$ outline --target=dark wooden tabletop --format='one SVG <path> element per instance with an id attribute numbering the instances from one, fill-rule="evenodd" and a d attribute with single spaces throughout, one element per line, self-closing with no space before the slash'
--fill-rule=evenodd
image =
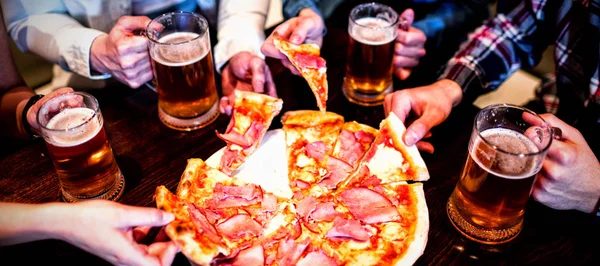
<path id="1" fill-rule="evenodd" d="M 436 149 L 434 154 L 422 154 L 432 177 L 424 185 L 430 220 L 429 236 L 425 251 L 416 264 L 425 265 L 600 265 L 600 225 L 594 222 L 593 217 L 578 212 L 552 210 L 531 200 L 526 211 L 524 229 L 517 239 L 510 244 L 493 251 L 464 239 L 450 224 L 445 211 L 446 202 L 454 187 L 466 158 L 467 145 L 477 108 L 468 103 L 455 107 L 448 120 L 434 129 L 431 141 Z M 91 91 L 99 100 L 110 142 L 119 165 L 126 179 L 126 190 L 120 202 L 140 206 L 155 206 L 153 194 L 157 186 L 164 185 L 174 192 L 189 157 L 205 159 L 224 146 L 224 142 L 215 136 L 215 129 L 223 133 L 230 119 L 222 114 L 212 125 L 194 132 L 184 133 L 165 128 L 157 118 L 157 94 L 146 88 L 135 90 L 116 87 Z M 38 140 L 25 143 L 4 142 L 0 159 L 0 201 L 39 203 L 60 200 L 58 180 L 43 141 Z M 347 41 L 348 36 L 342 31 L 331 30 L 326 37 L 322 51 L 328 65 L 329 91 L 328 110 L 341 114 L 349 121 L 355 121 L 377 127 L 384 116 L 382 107 L 360 107 L 350 103 L 345 99 L 341 91 Z M 70 265 L 101 265 L 105 262 L 69 244 L 54 240 L 47 240 L 0 248 L 1 265 L 55 264 Z M 317 109 L 314 97 L 303 79 L 292 75 L 277 62 L 269 60 L 280 97 L 284 100 L 284 110 L 307 109 Z M 188 265 L 187 260 L 179 254 L 174 265 Z M 279 115 L 272 124 L 272 129 L 281 127 Z"/>

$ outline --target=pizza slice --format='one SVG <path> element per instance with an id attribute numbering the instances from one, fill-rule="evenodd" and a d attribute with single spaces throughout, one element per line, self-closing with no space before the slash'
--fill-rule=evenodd
<path id="1" fill-rule="evenodd" d="M 359 162 L 365 154 L 378 134 L 378 130 L 369 126 L 352 121 L 343 124 L 342 129 L 335 145 L 333 155 L 349 164 L 354 168 L 358 167 Z"/>
<path id="2" fill-rule="evenodd" d="M 252 154 L 260 144 L 274 117 L 279 114 L 283 103 L 281 99 L 258 93 L 235 90 L 235 101 L 230 122 L 224 134 L 219 134 L 217 131 L 217 136 L 225 141 L 227 145 L 221 158 L 219 169 L 230 176 L 238 167 L 244 163 L 248 156 Z"/>
<path id="3" fill-rule="evenodd" d="M 279 51 L 286 55 L 286 56 L 306 81 L 316 97 L 318 107 L 321 112 L 325 113 L 326 109 L 326 104 L 328 96 L 328 87 L 326 62 L 320 55 L 320 49 L 318 45 L 314 44 L 307 44 L 295 45 L 283 39 L 278 35 L 275 35 L 274 42 Z"/>
<path id="4" fill-rule="evenodd" d="M 377 136 L 362 159 L 359 166 L 350 178 L 343 182 L 343 186 L 355 183 L 389 183 L 401 181 L 427 181 L 429 178 L 429 173 L 425 164 L 416 146 L 406 146 L 402 138 L 406 130 L 405 125 L 392 111 L 380 124 L 380 128 Z"/>
<path id="5" fill-rule="evenodd" d="M 209 223 L 205 213 L 195 205 L 185 201 L 173 194 L 165 186 L 160 186 L 156 188 L 155 199 L 159 209 L 175 214 L 175 220 L 168 224 L 165 228 L 165 232 L 179 247 L 184 255 L 193 262 L 199 265 L 209 265 L 215 257 L 222 255 L 227 256 L 231 255 L 231 249 L 226 245 L 214 226 Z"/>
<path id="6" fill-rule="evenodd" d="M 336 184 L 343 179 L 353 169 L 350 165 L 332 156 L 334 145 L 344 122 L 344 118 L 338 114 L 327 112 L 323 115 L 318 111 L 304 110 L 286 112 L 282 118 L 283 129 L 285 133 L 286 147 L 288 158 L 288 175 L 292 189 L 308 189 L 321 181 L 333 179 L 331 182 Z M 331 186 L 336 187 L 332 183 Z"/>

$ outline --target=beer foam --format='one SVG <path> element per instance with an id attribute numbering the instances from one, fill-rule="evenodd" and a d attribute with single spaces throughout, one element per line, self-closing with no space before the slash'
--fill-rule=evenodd
<path id="1" fill-rule="evenodd" d="M 98 119 L 90 119 L 95 115 L 95 111 L 91 109 L 83 107 L 66 109 L 51 118 L 45 128 L 56 130 L 64 130 L 62 131 L 53 132 L 48 134 L 51 144 L 56 146 L 67 147 L 79 145 L 89 140 L 98 134 L 101 128 L 101 126 Z"/>
<path id="2" fill-rule="evenodd" d="M 358 26 L 351 26 L 350 34 L 353 39 L 364 44 L 371 45 L 379 45 L 386 44 L 392 41 L 396 38 L 396 27 L 388 27 L 392 24 L 387 21 L 380 18 L 366 17 L 367 18 L 362 18 L 355 21 Z"/>
<path id="3" fill-rule="evenodd" d="M 521 133 L 509 129 L 501 128 L 492 128 L 480 132 L 480 136 L 497 149 L 505 152 L 491 152 L 479 151 L 477 155 L 473 153 L 482 145 L 486 146 L 490 145 L 482 143 L 482 140 L 478 139 L 470 152 L 470 155 L 478 165 L 487 171 L 504 178 L 509 179 L 522 179 L 530 177 L 536 173 L 541 166 L 541 160 L 536 161 L 536 156 L 519 156 L 519 154 L 533 154 L 540 151 L 534 142 Z M 484 164 L 479 157 L 488 155 L 491 156 L 485 160 L 493 160 L 493 164 Z"/>
<path id="4" fill-rule="evenodd" d="M 175 67 L 188 65 L 197 62 L 206 56 L 209 50 L 200 40 L 196 40 L 183 44 L 178 44 L 181 43 L 198 38 L 199 34 L 188 32 L 177 32 L 164 36 L 158 40 L 159 43 L 168 44 L 175 44 L 170 46 L 159 46 L 153 54 L 153 59 L 162 64 L 168 66 Z"/>

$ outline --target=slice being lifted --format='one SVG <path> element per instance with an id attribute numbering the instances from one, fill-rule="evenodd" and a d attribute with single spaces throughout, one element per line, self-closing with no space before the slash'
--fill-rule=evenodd
<path id="1" fill-rule="evenodd" d="M 273 119 L 281 111 L 283 100 L 258 93 L 235 90 L 235 101 L 230 122 L 224 134 L 216 134 L 227 143 L 224 153 L 221 159 L 219 169 L 230 176 L 240 165 L 244 163 L 248 156 L 252 154 L 260 144 Z"/>
<path id="2" fill-rule="evenodd" d="M 430 177 L 426 166 L 416 146 L 407 146 L 402 139 L 406 129 L 401 120 L 391 111 L 387 118 L 380 123 L 379 133 L 364 156 L 358 168 L 352 176 L 344 182 L 344 185 L 355 183 L 367 182 L 372 184 L 374 182 L 383 184 L 401 181 L 427 181 Z"/>
<path id="3" fill-rule="evenodd" d="M 324 113 L 326 110 L 326 104 L 328 96 L 328 85 L 326 71 L 327 70 L 325 60 L 320 55 L 320 48 L 315 44 L 306 44 L 298 45 L 292 44 L 283 39 L 279 35 L 275 35 L 274 42 L 275 46 L 284 54 L 308 83 L 316 98 L 320 111 Z"/>

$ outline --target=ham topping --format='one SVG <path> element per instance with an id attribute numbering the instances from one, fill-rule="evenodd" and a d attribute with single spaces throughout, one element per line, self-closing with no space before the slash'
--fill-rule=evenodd
<path id="1" fill-rule="evenodd" d="M 327 152 L 327 148 L 323 141 L 316 141 L 316 142 L 310 143 L 305 146 L 306 150 L 308 156 L 317 160 L 318 161 L 323 161 Z"/>
<path id="2" fill-rule="evenodd" d="M 255 204 L 262 201 L 262 192 L 259 187 L 255 185 L 235 186 L 224 186 L 220 183 L 216 183 L 214 190 L 213 198 L 208 204 L 209 206 L 217 208 L 237 207 L 242 206 L 247 206 Z"/>
<path id="3" fill-rule="evenodd" d="M 326 66 L 326 61 L 322 58 L 320 56 L 302 53 L 296 53 L 295 56 L 296 63 L 300 66 L 304 68 L 313 68 L 318 69 L 327 67 Z"/>
<path id="4" fill-rule="evenodd" d="M 221 243 L 221 238 L 218 234 L 214 226 L 210 224 L 202 210 L 191 203 L 187 205 L 188 207 L 188 211 L 191 215 L 192 221 L 197 232 L 198 233 L 204 235 L 210 239 L 214 243 Z"/>
<path id="5" fill-rule="evenodd" d="M 280 266 L 296 265 L 302 254 L 308 246 L 310 239 L 306 238 L 305 240 L 297 244 L 293 239 L 289 239 L 280 241 L 280 242 L 277 254 L 278 261 Z"/>
<path id="6" fill-rule="evenodd" d="M 332 258 L 328 257 L 323 251 L 314 251 L 309 253 L 297 263 L 297 266 L 318 266 L 316 265 L 323 266 L 337 266 L 336 261 Z"/>
<path id="7" fill-rule="evenodd" d="M 394 221 L 399 221 L 401 218 L 397 210 L 387 198 L 377 192 L 364 188 L 354 188 L 341 193 L 339 199 L 343 205 L 347 207 L 354 217 L 368 224 L 380 223 Z"/>
<path id="8" fill-rule="evenodd" d="M 264 194 L 261 202 L 261 209 L 262 209 L 267 212 L 272 212 L 276 211 L 277 207 L 277 198 L 275 195 L 268 193 Z"/>
<path id="9" fill-rule="evenodd" d="M 310 213 L 314 211 L 317 205 L 317 201 L 311 196 L 307 197 L 306 197 L 299 202 L 297 206 L 297 212 L 303 219 L 307 219 Z"/>
<path id="10" fill-rule="evenodd" d="M 217 225 L 216 228 L 219 233 L 227 237 L 232 241 L 236 241 L 248 235 L 255 237 L 260 235 L 262 232 L 262 227 L 248 215 L 244 214 L 239 214 L 232 217 Z"/>
<path id="11" fill-rule="evenodd" d="M 370 236 L 368 231 L 362 226 L 358 220 L 348 220 L 338 217 L 336 217 L 334 221 L 334 226 L 327 232 L 326 237 L 331 239 L 340 238 L 348 238 L 359 241 L 365 241 L 369 240 Z"/>
<path id="12" fill-rule="evenodd" d="M 336 188 L 337 184 L 341 181 L 347 178 L 350 172 L 352 171 L 353 167 L 345 162 L 336 158 L 332 156 L 329 156 L 326 165 L 328 174 L 319 184 L 328 188 L 332 189 Z"/>
<path id="13" fill-rule="evenodd" d="M 263 248 L 260 244 L 256 244 L 249 248 L 243 250 L 239 252 L 239 253 L 232 262 L 232 266 L 263 266 L 265 261 L 264 252 Z"/>
<path id="14" fill-rule="evenodd" d="M 316 221 L 324 221 L 328 222 L 332 221 L 337 217 L 339 213 L 334 209 L 334 203 L 332 202 L 325 202 L 321 203 L 318 203 L 315 208 L 313 212 L 309 214 L 310 218 L 311 218 Z"/>
<path id="15" fill-rule="evenodd" d="M 255 121 L 254 120 L 244 134 L 241 134 L 231 129 L 233 128 L 228 128 L 227 133 L 221 134 L 217 132 L 217 136 L 225 141 L 229 143 L 235 144 L 245 148 L 249 147 L 254 144 L 257 140 L 264 127 L 262 123 Z"/>

